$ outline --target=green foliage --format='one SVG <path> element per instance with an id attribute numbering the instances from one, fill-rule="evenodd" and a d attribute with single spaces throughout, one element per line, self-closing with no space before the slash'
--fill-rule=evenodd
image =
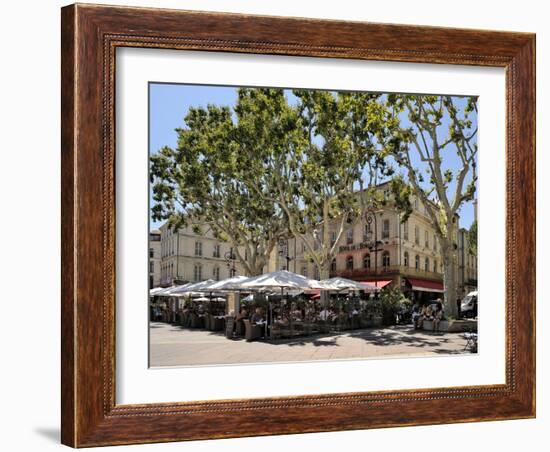
<path id="1" fill-rule="evenodd" d="M 388 285 L 381 290 L 380 295 L 381 309 L 384 325 L 391 325 L 395 324 L 396 316 L 399 311 L 403 308 L 403 305 L 410 301 L 406 299 L 399 287 L 392 285 Z"/>
<path id="2" fill-rule="evenodd" d="M 320 273 L 327 272 L 338 247 L 338 239 L 363 216 L 365 211 L 392 202 L 402 213 L 402 222 L 412 213 L 411 196 L 419 196 L 427 207 L 441 238 L 446 236 L 447 218 L 453 218 L 460 204 L 475 197 L 475 133 L 471 116 L 477 109 L 477 98 L 468 98 L 464 108 L 458 108 L 450 96 L 436 96 L 293 90 L 297 103 L 290 105 L 282 89 L 260 88 L 241 88 L 234 107 L 215 105 L 189 108 L 182 127 L 177 129 L 178 139 L 176 148 L 164 147 L 150 158 L 153 198 L 152 217 L 156 220 L 167 220 L 176 229 L 189 225 L 202 233 L 211 231 L 216 238 L 231 243 L 248 274 L 260 274 L 279 239 L 292 234 L 308 240 L 306 254 L 318 267 Z M 463 167 L 456 172 L 442 166 L 444 149 L 452 149 L 462 159 Z M 391 178 L 391 200 L 375 187 L 379 182 Z M 426 168 L 412 168 L 410 153 L 416 149 Z M 337 240 L 333 240 L 325 224 L 339 224 Z M 441 139 L 444 120 L 450 124 L 445 138 Z M 456 195 L 453 200 L 447 192 L 456 186 Z M 405 175 L 396 174 L 396 168 L 406 170 Z M 238 247 L 246 249 L 247 259 Z"/>
<path id="3" fill-rule="evenodd" d="M 366 303 L 363 314 L 367 320 L 372 320 L 377 317 L 382 317 L 382 304 L 380 299 L 369 299 Z"/>
<path id="4" fill-rule="evenodd" d="M 296 131 L 297 113 L 287 103 L 282 90 L 270 89 L 240 89 L 238 95 L 238 100 L 233 112 L 229 107 L 209 105 L 205 108 L 190 108 L 185 118 L 184 127 L 177 129 L 178 143 L 176 150 L 166 147 L 151 157 L 151 177 L 155 204 L 152 209 L 153 219 L 158 220 L 166 219 L 177 229 L 188 224 L 199 223 L 208 227 L 216 237 L 247 249 L 248 261 L 236 250 L 237 256 L 249 274 L 259 274 L 276 242 L 288 231 L 285 215 L 274 199 L 281 174 L 273 174 L 265 163 L 277 152 L 294 147 L 301 138 Z"/>

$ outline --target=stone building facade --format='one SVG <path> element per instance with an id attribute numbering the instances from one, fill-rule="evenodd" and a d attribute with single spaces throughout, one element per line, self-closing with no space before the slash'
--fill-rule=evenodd
<path id="1" fill-rule="evenodd" d="M 440 251 L 440 244 L 427 211 L 420 200 L 412 199 L 413 210 L 407 221 L 402 223 L 402 213 L 388 202 L 386 206 L 372 212 L 343 232 L 337 246 L 337 254 L 331 265 L 330 276 L 340 276 L 354 280 L 375 283 L 379 288 L 391 284 L 397 285 L 411 298 L 417 300 L 429 300 L 443 295 L 443 267 Z M 287 269 L 311 278 L 319 279 L 318 267 L 308 259 L 306 245 L 300 240 L 292 237 L 280 242 L 279 248 L 270 261 L 270 271 L 282 269 Z M 461 293 L 467 293 L 477 287 L 477 260 L 468 253 L 466 230 L 462 229 L 459 238 L 459 280 Z M 332 237 L 336 236 L 337 221 L 330 226 Z M 383 184 L 380 189 L 385 190 Z M 370 223 L 366 220 L 370 216 Z"/>
<path id="2" fill-rule="evenodd" d="M 159 229 L 155 229 L 150 231 L 149 236 L 149 289 L 160 286 L 161 280 L 161 233 Z"/>
<path id="3" fill-rule="evenodd" d="M 439 242 L 426 209 L 418 199 L 412 199 L 413 210 L 407 221 L 402 223 L 402 214 L 390 202 L 356 222 L 342 233 L 337 248 L 338 252 L 330 267 L 330 276 L 340 276 L 359 281 L 371 282 L 382 288 L 390 283 L 396 285 L 414 300 L 428 300 L 443 295 L 443 269 Z M 161 241 L 160 284 L 164 286 L 179 283 L 209 279 L 220 280 L 235 275 L 243 275 L 243 269 L 228 243 L 220 242 L 209 231 L 199 235 L 190 227 L 182 228 L 176 233 L 165 224 L 160 227 Z M 264 272 L 270 272 L 285 269 L 315 279 L 320 279 L 319 270 L 308 255 L 307 247 L 300 238 L 290 237 L 281 240 L 270 256 Z M 462 294 L 474 290 L 477 285 L 477 260 L 468 253 L 467 232 L 462 228 L 459 238 L 459 281 Z M 330 227 L 332 236 L 336 237 L 336 220 Z M 379 188 L 387 192 L 383 185 Z"/>
<path id="4" fill-rule="evenodd" d="M 160 227 L 161 242 L 160 285 L 165 286 L 205 280 L 207 279 L 220 280 L 236 275 L 243 275 L 242 266 L 237 259 L 234 250 L 229 244 L 216 239 L 210 231 L 202 231 L 202 234 L 197 234 L 190 226 L 181 228 L 176 232 L 166 223 Z"/>

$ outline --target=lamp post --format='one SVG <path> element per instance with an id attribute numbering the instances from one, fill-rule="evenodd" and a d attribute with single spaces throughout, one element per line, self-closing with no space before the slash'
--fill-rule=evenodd
<path id="1" fill-rule="evenodd" d="M 366 219 L 368 227 L 367 234 L 367 240 L 369 243 L 368 247 L 370 251 L 374 253 L 375 269 L 375 286 L 377 289 L 377 264 L 378 260 L 377 256 L 379 251 L 383 251 L 378 246 L 380 242 L 378 241 L 377 228 L 376 213 L 373 209 L 369 209 L 366 213 Z M 373 231 L 371 226 L 374 222 L 374 238 L 372 238 Z M 378 297 L 378 291 L 376 291 L 374 296 Z"/>
<path id="2" fill-rule="evenodd" d="M 294 258 L 289 255 L 289 238 L 287 238 L 286 241 L 286 248 L 285 246 L 285 242 L 284 238 L 279 240 L 279 245 L 280 249 L 279 252 L 279 256 L 283 257 L 286 261 L 286 265 L 285 269 L 290 272 L 290 261 L 295 260 L 295 256 Z"/>
<path id="3" fill-rule="evenodd" d="M 236 276 L 235 255 L 233 251 L 233 249 L 231 249 L 231 250 L 224 253 L 224 257 L 229 273 L 229 277 L 231 277 Z"/>

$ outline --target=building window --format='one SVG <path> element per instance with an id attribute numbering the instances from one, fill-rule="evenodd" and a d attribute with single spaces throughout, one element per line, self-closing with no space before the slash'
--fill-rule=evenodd
<path id="1" fill-rule="evenodd" d="M 370 269 L 371 265 L 371 259 L 370 254 L 365 254 L 363 258 L 363 267 L 367 269 Z"/>
<path id="2" fill-rule="evenodd" d="M 335 272 L 337 267 L 336 266 L 336 259 L 334 259 L 336 258 L 332 259 L 331 264 L 331 269 L 330 267 L 331 272 Z"/>
<path id="3" fill-rule="evenodd" d="M 426 229 L 425 234 L 425 247 L 428 248 L 429 248 L 429 233 Z"/>
<path id="4" fill-rule="evenodd" d="M 414 230 L 415 232 L 415 242 L 418 246 L 419 244 L 419 235 L 420 237 L 419 227 L 417 226 L 416 225 Z"/>
<path id="5" fill-rule="evenodd" d="M 150 273 L 154 273 L 154 263 L 155 262 L 151 261 L 149 263 L 149 271 Z"/>
<path id="6" fill-rule="evenodd" d="M 409 266 L 409 256 L 408 252 L 405 252 L 404 255 L 404 266 L 407 267 Z"/>
<path id="7" fill-rule="evenodd" d="M 305 266 L 304 265 L 301 269 L 301 274 L 305 277 L 307 277 L 307 267 Z"/>
<path id="8" fill-rule="evenodd" d="M 214 258 L 220 258 L 221 253 L 220 250 L 220 246 L 219 244 L 215 244 L 214 246 L 213 255 Z"/>
<path id="9" fill-rule="evenodd" d="M 353 260 L 353 256 L 348 256 L 346 259 L 346 270 L 353 270 L 354 265 Z"/>
<path id="10" fill-rule="evenodd" d="M 435 234 L 433 236 L 433 250 L 436 251 L 437 251 L 437 238 Z"/>
<path id="11" fill-rule="evenodd" d="M 215 267 L 213 270 L 213 278 L 215 281 L 219 281 L 220 279 L 220 269 L 219 267 Z"/>
<path id="12" fill-rule="evenodd" d="M 433 267 L 433 272 L 436 273 L 437 273 L 438 269 L 437 271 L 437 260 L 434 260 Z"/>
<path id="13" fill-rule="evenodd" d="M 417 198 L 415 198 L 414 203 L 414 209 L 417 210 L 418 210 L 419 206 L 419 202 Z"/>
<path id="14" fill-rule="evenodd" d="M 229 273 L 230 277 L 235 277 L 236 275 L 236 270 L 235 268 L 231 268 Z"/>
<path id="15" fill-rule="evenodd" d="M 384 251 L 382 254 L 382 264 L 385 270 L 386 269 L 390 266 L 390 255 L 388 251 Z"/>
<path id="16" fill-rule="evenodd" d="M 383 222 L 382 234 L 382 238 L 384 239 L 388 239 L 390 235 L 390 223 L 389 219 L 385 219 Z"/>
<path id="17" fill-rule="evenodd" d="M 403 224 L 403 236 L 404 240 L 409 240 L 409 225 L 408 221 Z"/>
<path id="18" fill-rule="evenodd" d="M 419 255 L 416 255 L 415 258 L 415 269 L 418 270 L 420 269 L 420 259 Z"/>
<path id="19" fill-rule="evenodd" d="M 194 267 L 194 281 L 198 282 L 202 280 L 202 267 L 200 264 L 196 264 Z"/>
<path id="20" fill-rule="evenodd" d="M 195 256 L 202 256 L 202 242 L 195 241 Z"/>
<path id="21" fill-rule="evenodd" d="M 334 232 L 331 232 L 331 246 L 335 244 L 336 240 L 336 232 L 332 231 Z"/>
<path id="22" fill-rule="evenodd" d="M 427 256 L 425 259 L 425 270 L 428 271 L 429 271 L 429 259 Z"/>
<path id="23" fill-rule="evenodd" d="M 349 244 L 353 244 L 354 240 L 354 235 L 353 228 L 349 228 L 346 235 L 346 242 L 349 246 Z"/>
<path id="24" fill-rule="evenodd" d="M 305 253 L 307 251 L 307 247 L 305 242 L 302 242 L 302 253 Z"/>
<path id="25" fill-rule="evenodd" d="M 149 250 L 149 257 L 152 258 L 154 257 L 154 250 L 155 249 L 151 248 Z"/>

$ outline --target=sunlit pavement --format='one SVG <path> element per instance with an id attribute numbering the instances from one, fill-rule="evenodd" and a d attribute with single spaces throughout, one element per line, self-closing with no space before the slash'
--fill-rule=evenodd
<path id="1" fill-rule="evenodd" d="M 463 353 L 466 342 L 462 333 L 437 333 L 413 330 L 411 326 L 398 326 L 379 329 L 352 330 L 334 334 L 317 335 L 272 341 L 259 341 L 247 342 L 243 339 L 229 341 L 222 333 L 184 328 L 159 322 L 152 322 L 150 330 L 150 363 L 151 367 L 222 364 L 255 363 L 341 359 L 371 358 L 401 356 L 442 356 L 452 354 Z"/>

